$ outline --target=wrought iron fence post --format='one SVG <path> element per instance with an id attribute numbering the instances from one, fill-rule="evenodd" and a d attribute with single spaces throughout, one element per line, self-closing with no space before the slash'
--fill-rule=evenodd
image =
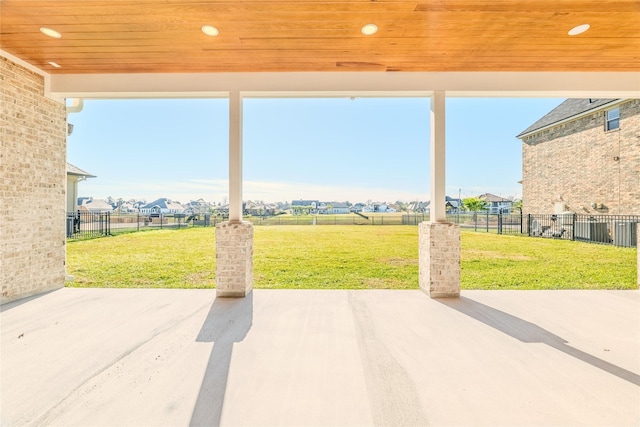
<path id="1" fill-rule="evenodd" d="M 523 234 L 523 214 L 521 210 L 520 213 L 520 234 Z"/>
<path id="2" fill-rule="evenodd" d="M 571 240 L 574 241 L 575 241 L 575 233 L 576 221 L 577 215 L 574 213 L 572 216 L 572 227 Z"/>
<path id="3" fill-rule="evenodd" d="M 531 237 L 531 214 L 528 214 L 527 217 L 527 228 L 528 236 Z"/>
<path id="4" fill-rule="evenodd" d="M 503 234 L 502 229 L 502 215 L 500 212 L 498 215 L 498 226 L 497 224 L 498 229 L 497 233 L 499 234 Z"/>
<path id="5" fill-rule="evenodd" d="M 486 211 L 486 231 L 488 234 L 489 230 L 489 211 Z"/>

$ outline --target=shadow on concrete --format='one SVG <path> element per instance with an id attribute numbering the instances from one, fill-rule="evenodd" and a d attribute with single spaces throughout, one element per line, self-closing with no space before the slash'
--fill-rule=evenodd
<path id="1" fill-rule="evenodd" d="M 567 341 L 537 325 L 486 305 L 464 297 L 452 299 L 437 299 L 437 301 L 466 315 L 525 343 L 543 343 L 553 348 L 631 383 L 640 386 L 640 375 L 617 366 L 599 358 L 568 345 Z"/>
<path id="2" fill-rule="evenodd" d="M 191 419 L 190 426 L 219 426 L 221 418 L 232 352 L 234 343 L 242 341 L 246 336 L 252 325 L 253 313 L 253 291 L 244 298 L 216 298 L 198 335 L 196 342 L 210 342 L 214 343 Z"/>
<path id="3" fill-rule="evenodd" d="M 55 289 L 46 291 L 38 294 L 26 297 L 16 300 L 10 302 L 4 303 L 0 305 L 0 313 L 4 312 L 17 307 L 23 304 L 37 299 L 64 288 Z"/>

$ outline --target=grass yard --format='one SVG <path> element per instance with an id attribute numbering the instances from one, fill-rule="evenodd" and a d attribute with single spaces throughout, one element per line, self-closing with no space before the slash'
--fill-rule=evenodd
<path id="1" fill-rule="evenodd" d="M 418 228 L 409 226 L 271 226 L 254 228 L 254 288 L 347 289 L 418 289 Z M 632 249 L 556 240 L 480 233 L 462 231 L 462 289 L 636 289 L 636 250 Z M 180 230 L 161 230 L 67 243 L 68 273 L 76 277 L 68 286 L 99 287 L 207 288 L 215 286 L 215 230 L 211 228 L 192 228 Z"/>

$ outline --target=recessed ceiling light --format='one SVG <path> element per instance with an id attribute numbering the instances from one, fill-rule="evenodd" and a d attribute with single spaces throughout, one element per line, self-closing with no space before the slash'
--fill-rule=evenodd
<path id="1" fill-rule="evenodd" d="M 45 27 L 41 27 L 40 30 L 42 33 L 50 37 L 56 38 L 60 38 L 63 36 L 59 32 L 50 28 Z"/>
<path id="2" fill-rule="evenodd" d="M 374 35 L 378 30 L 378 26 L 375 24 L 370 23 L 363 26 L 361 30 L 362 34 L 367 36 Z"/>
<path id="3" fill-rule="evenodd" d="M 568 33 L 568 35 L 573 36 L 581 34 L 589 30 L 590 26 L 589 24 L 582 24 L 571 29 Z"/>
<path id="4" fill-rule="evenodd" d="M 50 65 L 56 68 L 61 68 L 61 65 L 60 65 L 55 62 L 52 61 L 48 62 Z"/>
<path id="5" fill-rule="evenodd" d="M 216 36 L 219 34 L 219 30 L 215 27 L 211 25 L 203 25 L 201 29 L 203 33 L 207 35 L 208 36 Z"/>

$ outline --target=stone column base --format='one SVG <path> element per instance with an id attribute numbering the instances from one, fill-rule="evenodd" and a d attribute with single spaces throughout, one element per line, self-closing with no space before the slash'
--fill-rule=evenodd
<path id="1" fill-rule="evenodd" d="M 253 225 L 248 222 L 224 222 L 216 225 L 216 297 L 244 297 L 251 292 L 253 285 Z"/>
<path id="2" fill-rule="evenodd" d="M 448 297 L 458 297 L 460 293 L 460 230 L 457 224 L 449 223 L 421 222 L 419 226 L 419 288 L 433 298 Z"/>

